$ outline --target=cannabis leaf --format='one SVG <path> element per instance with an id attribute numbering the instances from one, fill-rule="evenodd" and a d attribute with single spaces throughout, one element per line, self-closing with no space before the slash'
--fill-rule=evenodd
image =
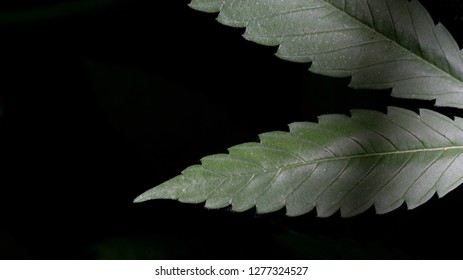
<path id="1" fill-rule="evenodd" d="M 220 154 L 206 157 L 201 160 L 202 164 L 189 167 L 178 176 L 140 195 L 134 202 L 140 202 L 152 199 L 177 199 L 182 202 L 199 203 L 206 201 L 206 208 L 219 208 L 231 205 L 234 211 L 244 211 L 255 206 L 258 213 L 267 213 L 286 207 L 287 215 L 294 216 L 306 213 L 316 208 L 318 216 L 324 217 L 332 215 L 340 208 L 342 216 L 351 216 L 361 213 L 373 205 L 378 213 L 385 213 L 397 208 L 405 201 L 409 209 L 417 207 L 432 197 L 436 192 L 441 197 L 458 186 L 463 180 L 463 118 L 452 120 L 441 114 L 425 109 L 420 110 L 420 115 L 408 110 L 390 107 L 387 115 L 379 112 L 366 110 L 353 110 L 351 118 L 341 115 L 326 115 L 319 117 L 319 123 L 294 123 L 290 125 L 290 132 L 273 132 L 260 135 L 260 143 L 249 143 L 231 147 L 228 154 Z"/>
<path id="2" fill-rule="evenodd" d="M 218 19 L 221 23 L 236 27 L 246 27 L 245 38 L 258 43 L 271 46 L 279 46 L 277 55 L 283 59 L 300 62 L 311 62 L 310 71 L 336 77 L 352 77 L 350 86 L 354 88 L 383 89 L 392 88 L 392 95 L 396 97 L 430 100 L 436 99 L 436 105 L 463 108 L 463 53 L 445 27 L 440 24 L 435 25 L 429 14 L 418 1 L 397 0 L 201 0 L 193 0 L 189 6 L 195 9 L 207 12 L 220 12 Z"/>

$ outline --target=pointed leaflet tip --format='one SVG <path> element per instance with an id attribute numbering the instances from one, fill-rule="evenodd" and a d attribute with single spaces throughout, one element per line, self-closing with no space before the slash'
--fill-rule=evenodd
<path id="1" fill-rule="evenodd" d="M 145 198 L 144 194 L 137 196 L 133 201 L 133 203 L 139 203 L 144 202 L 150 199 L 146 197 Z"/>

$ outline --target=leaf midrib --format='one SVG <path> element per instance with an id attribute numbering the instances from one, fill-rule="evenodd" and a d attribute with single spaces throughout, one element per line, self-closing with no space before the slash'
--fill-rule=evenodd
<path id="1" fill-rule="evenodd" d="M 359 154 L 349 156 L 345 156 L 325 158 L 317 159 L 308 161 L 304 160 L 301 162 L 286 165 L 277 167 L 273 169 L 269 169 L 265 168 L 262 172 L 255 172 L 243 173 L 228 175 L 220 173 L 217 173 L 217 171 L 213 171 L 203 165 L 202 166 L 204 170 L 212 172 L 216 175 L 221 175 L 221 177 L 229 179 L 231 178 L 247 176 L 275 172 L 280 172 L 286 169 L 296 168 L 300 166 L 316 164 L 327 162 L 349 160 L 364 158 L 369 158 L 387 156 L 398 155 L 413 154 L 417 153 L 440 152 L 444 153 L 450 150 L 462 150 L 463 153 L 463 146 L 444 146 L 446 147 L 429 148 L 415 149 L 411 150 L 399 151 L 381 152 L 377 153 Z"/>
<path id="2" fill-rule="evenodd" d="M 435 64 L 424 57 L 417 54 L 411 50 L 407 48 L 392 38 L 375 29 L 372 27 L 356 18 L 345 11 L 339 8 L 334 5 L 323 0 L 326 3 L 335 9 L 336 9 L 352 18 L 359 23 L 364 26 L 368 29 L 373 31 L 389 41 L 410 53 L 419 60 L 421 60 L 429 64 L 434 68 L 448 76 L 458 83 L 463 83 L 463 80 L 454 76 L 451 72 L 451 67 L 447 58 L 444 51 L 442 50 L 446 59 L 446 62 L 449 68 L 449 72 L 439 67 Z M 409 10 L 408 2 L 406 6 L 407 8 L 407 12 L 411 19 L 411 14 Z M 433 21 L 432 32 L 433 30 L 433 36 L 436 37 L 434 31 L 435 25 Z M 373 16 L 369 8 L 369 13 L 373 20 L 375 20 Z M 421 43 L 419 45 L 419 49 L 422 54 Z M 442 47 L 436 38 L 440 49 L 442 49 Z M 394 34 L 396 34 L 396 29 L 394 25 Z M 419 42 L 418 36 L 416 32 L 415 33 Z M 415 30 L 415 26 L 413 23 L 413 27 Z M 390 13 L 389 8 L 387 13 Z"/>

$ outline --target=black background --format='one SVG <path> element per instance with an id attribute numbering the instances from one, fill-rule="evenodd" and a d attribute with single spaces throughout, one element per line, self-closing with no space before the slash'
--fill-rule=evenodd
<path id="1" fill-rule="evenodd" d="M 435 198 L 415 210 L 407 211 L 404 207 L 386 215 L 376 215 L 372 209 L 354 218 L 342 219 L 338 214 L 326 219 L 317 218 L 314 212 L 295 218 L 286 217 L 283 210 L 273 214 L 257 215 L 253 209 L 241 214 L 226 210 L 207 210 L 201 205 L 190 205 L 172 201 L 154 201 L 133 205 L 132 200 L 140 193 L 178 174 L 183 169 L 209 154 L 225 152 L 227 147 L 244 142 L 257 141 L 259 133 L 287 129 L 287 124 L 296 121 L 315 121 L 317 115 L 329 113 L 347 113 L 354 108 L 385 110 L 390 104 L 415 110 L 432 107 L 433 102 L 402 100 L 389 97 L 389 91 L 356 91 L 346 88 L 349 80 L 321 77 L 307 72 L 308 66 L 282 61 L 273 55 L 277 48 L 261 46 L 240 38 L 243 30 L 222 26 L 214 20 L 216 15 L 197 12 L 187 7 L 188 0 L 150 1 L 111 1 L 96 8 L 84 8 L 88 1 L 17 1 L 13 4 L 0 3 L 0 257 L 11 259 L 141 259 L 145 258 L 182 259 L 379 259 L 383 258 L 462 259 L 463 245 L 461 222 L 463 190 L 458 188 L 443 199 Z M 461 4 L 453 1 L 424 1 L 436 21 L 443 22 L 459 43 L 463 45 Z M 75 11 L 47 12 L 46 8 L 58 4 L 79 4 Z M 433 108 L 450 116 L 463 116 L 461 110 Z"/>

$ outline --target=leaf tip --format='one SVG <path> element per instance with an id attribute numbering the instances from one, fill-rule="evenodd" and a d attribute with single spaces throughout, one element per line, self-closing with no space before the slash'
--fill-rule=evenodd
<path id="1" fill-rule="evenodd" d="M 133 203 L 139 203 L 144 202 L 150 199 L 148 198 L 143 194 L 142 194 L 138 196 L 133 200 Z"/>

